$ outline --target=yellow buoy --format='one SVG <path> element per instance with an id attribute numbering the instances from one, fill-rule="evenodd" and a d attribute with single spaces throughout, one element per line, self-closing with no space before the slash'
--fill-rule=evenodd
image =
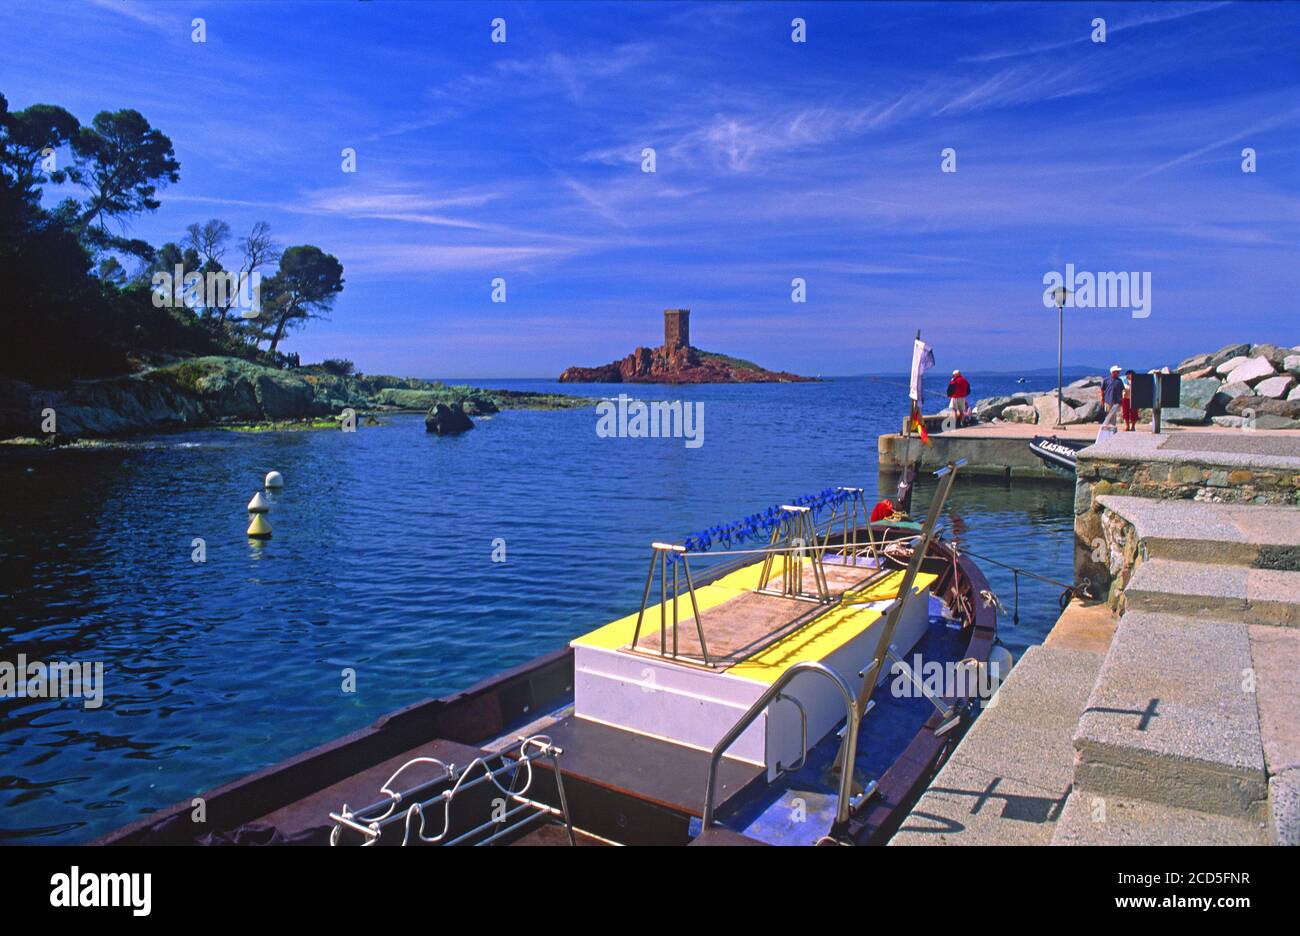
<path id="1" fill-rule="evenodd" d="M 272 533 L 271 527 L 264 513 L 256 513 L 250 515 L 251 521 L 246 534 L 251 538 L 258 539 L 266 539 L 271 537 Z"/>

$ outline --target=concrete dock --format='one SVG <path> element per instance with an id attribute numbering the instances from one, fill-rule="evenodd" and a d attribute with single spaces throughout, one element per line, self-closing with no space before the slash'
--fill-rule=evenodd
<path id="1" fill-rule="evenodd" d="M 1274 432 L 1186 430 L 1165 436 L 1122 434 L 1080 453 L 1076 500 L 1076 581 L 1094 580 L 1099 601 L 1071 604 L 1043 645 L 1028 649 L 890 844 L 1300 844 L 1300 453 L 1300 437 Z"/>
<path id="2" fill-rule="evenodd" d="M 918 436 L 906 437 L 898 433 L 878 436 L 879 471 L 886 475 L 899 474 L 913 459 L 919 459 L 920 470 L 933 470 L 964 457 L 967 461 L 962 474 L 1010 480 L 1024 478 L 1048 479 L 1068 484 L 1068 479 L 1047 467 L 1027 446 L 1035 435 L 1056 435 L 1060 438 L 1095 440 L 1097 425 L 1070 426 L 1057 430 L 1045 430 L 1033 425 L 1010 423 L 977 425 L 949 431 L 930 433 L 930 446 L 923 445 Z"/>

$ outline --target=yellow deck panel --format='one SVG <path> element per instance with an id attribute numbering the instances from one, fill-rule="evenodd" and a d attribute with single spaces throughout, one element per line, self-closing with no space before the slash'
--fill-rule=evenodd
<path id="1" fill-rule="evenodd" d="M 752 657 L 727 669 L 728 675 L 770 684 L 788 667 L 800 661 L 822 659 L 878 621 L 882 614 L 874 608 L 859 605 L 836 607 L 807 625 L 781 639 Z M 757 586 L 762 565 L 761 561 L 729 574 L 709 585 L 696 588 L 696 595 L 708 636 L 708 611 Z M 571 641 L 571 646 L 615 650 L 630 646 L 638 616 L 635 612 Z M 872 587 L 855 594 L 855 601 L 888 601 L 896 596 L 904 574 L 900 569 Z M 642 627 L 643 634 L 659 628 L 661 603 L 647 606 Z M 918 573 L 912 592 L 928 589 L 938 577 L 932 574 Z M 679 619 L 688 620 L 693 616 L 689 596 L 683 596 L 679 601 Z M 667 608 L 671 627 L 671 599 Z"/>

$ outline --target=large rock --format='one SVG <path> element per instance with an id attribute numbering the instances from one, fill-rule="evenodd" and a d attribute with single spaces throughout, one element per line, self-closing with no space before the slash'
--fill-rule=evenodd
<path id="1" fill-rule="evenodd" d="M 977 417 L 983 421 L 990 421 L 1001 417 L 1003 412 L 1007 407 L 1015 405 L 1024 405 L 1030 403 L 1030 396 L 1016 394 L 1015 395 L 992 397 L 979 400 L 975 405 L 974 410 Z"/>
<path id="2" fill-rule="evenodd" d="M 262 412 L 258 401 L 254 378 L 238 367 L 227 367 L 208 372 L 196 378 L 193 387 L 214 419 L 222 420 L 253 421 L 262 419 Z"/>
<path id="3" fill-rule="evenodd" d="M 1259 380 L 1273 375 L 1277 372 L 1273 365 L 1268 359 L 1261 357 L 1255 357 L 1238 366 L 1226 374 L 1225 381 L 1230 383 L 1239 381 L 1253 384 Z"/>
<path id="4" fill-rule="evenodd" d="M 1291 349 L 1267 343 L 1253 344 L 1250 351 L 1250 357 L 1263 357 L 1278 367 L 1282 367 L 1286 357 L 1291 353 Z"/>
<path id="5" fill-rule="evenodd" d="M 1233 358 L 1240 357 L 1249 357 L 1250 344 L 1239 343 L 1224 346 L 1210 356 L 1210 365 L 1216 367 Z"/>
<path id="6" fill-rule="evenodd" d="M 1295 379 L 1289 375 L 1279 375 L 1260 381 L 1254 388 L 1254 393 L 1259 396 L 1277 399 L 1281 399 L 1287 396 L 1288 391 L 1295 385 Z"/>
<path id="7" fill-rule="evenodd" d="M 1257 417 L 1263 415 L 1274 415 L 1292 419 L 1300 418 L 1300 400 L 1280 400 L 1257 396 L 1242 396 L 1231 401 L 1227 406 L 1227 414 L 1236 416 L 1253 415 Z"/>
<path id="8" fill-rule="evenodd" d="M 1178 407 L 1162 408 L 1162 421 L 1174 424 L 1185 425 L 1203 425 L 1209 421 L 1209 414 L 1205 408 L 1199 407 L 1180 406 Z"/>
<path id="9" fill-rule="evenodd" d="M 1092 400 L 1077 406 L 1071 405 L 1067 397 L 1060 411 L 1061 425 L 1071 425 L 1096 421 L 1100 421 L 1102 414 L 1102 408 L 1099 400 Z M 1058 415 L 1058 404 L 1056 392 L 1034 397 L 1033 405 L 1037 411 L 1037 424 L 1047 426 L 1056 426 Z"/>
<path id="10" fill-rule="evenodd" d="M 1087 376 L 1074 381 L 1067 385 L 1066 389 L 1075 389 L 1079 390 L 1095 388 L 1099 388 L 1103 380 L 1101 376 Z"/>
<path id="11" fill-rule="evenodd" d="M 460 403 L 449 404 L 437 403 L 429 411 L 425 418 L 426 431 L 441 435 L 451 435 L 458 434 L 473 428 L 474 424 L 465 413 Z"/>
<path id="12" fill-rule="evenodd" d="M 277 372 L 266 372 L 258 375 L 254 384 L 257 400 L 263 414 L 268 420 L 282 420 L 301 419 L 313 415 L 325 415 L 327 411 L 317 406 L 313 389 L 308 383 L 300 378 Z"/>
<path id="13" fill-rule="evenodd" d="M 1185 376 L 1180 380 L 1180 405 L 1184 407 L 1207 409 L 1221 387 L 1221 382 L 1213 378 L 1189 378 Z"/>
<path id="14" fill-rule="evenodd" d="M 1212 354 L 1199 354 L 1188 358 L 1181 362 L 1178 366 L 1174 368 L 1174 372 L 1181 375 L 1185 375 L 1191 372 L 1198 371 L 1206 368 L 1210 365 Z"/>
<path id="15" fill-rule="evenodd" d="M 1300 400 L 1300 383 L 1297 386 L 1293 388 L 1287 396 L 1288 401 Z"/>
<path id="16" fill-rule="evenodd" d="M 1035 406 L 1028 404 L 1015 404 L 1005 407 L 999 416 L 1003 421 L 1007 422 L 1033 424 L 1038 422 L 1038 410 Z M 1053 411 L 1053 420 L 1056 415 Z"/>
<path id="17" fill-rule="evenodd" d="M 1239 355 L 1215 365 L 1215 372 L 1221 376 L 1225 376 L 1238 367 L 1250 361 L 1249 355 Z"/>
<path id="18" fill-rule="evenodd" d="M 1283 365 L 1284 369 L 1294 374 L 1300 374 L 1300 354 L 1289 354 L 1283 360 Z"/>

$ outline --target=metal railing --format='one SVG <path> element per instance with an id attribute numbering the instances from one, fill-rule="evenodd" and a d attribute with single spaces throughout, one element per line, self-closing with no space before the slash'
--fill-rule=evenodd
<path id="1" fill-rule="evenodd" d="M 378 844 L 386 828 L 401 826 L 402 845 L 417 844 L 457 845 L 475 840 L 475 844 L 485 845 L 522 830 L 525 825 L 541 817 L 562 819 L 571 845 L 577 845 L 559 764 L 562 749 L 544 735 L 523 736 L 502 751 L 474 759 L 462 769 L 432 757 L 416 757 L 400 766 L 379 789 L 387 798 L 362 809 L 353 810 L 345 803 L 340 811 L 328 814 L 335 824 L 329 839 L 331 845 L 341 845 L 343 830 L 357 834 L 363 847 Z M 495 788 L 500 804 L 489 819 L 453 837 L 452 804 L 463 793 L 489 782 Z M 528 795 L 534 781 L 533 760 L 547 758 L 554 776 L 560 806 L 559 810 Z M 402 792 L 392 788 L 399 775 L 417 763 L 436 766 L 436 775 Z M 426 812 L 441 813 L 441 832 L 426 834 Z M 411 805 L 399 810 L 409 800 Z"/>
<path id="2" fill-rule="evenodd" d="M 821 606 L 785 625 L 807 623 L 827 612 L 837 599 L 831 594 L 825 572 L 825 554 L 837 550 L 842 564 L 858 567 L 861 559 L 877 557 L 878 546 L 867 523 L 867 542 L 859 541 L 859 517 L 865 522 L 868 518 L 862 488 L 842 487 L 835 489 L 851 495 L 841 504 L 837 504 L 820 528 L 812 521 L 812 512 L 808 507 L 781 505 L 787 515 L 774 529 L 766 547 L 716 550 L 705 553 L 693 553 L 684 545 L 654 542 L 630 649 L 639 653 L 639 642 L 657 569 L 660 582 L 659 644 L 656 655 L 680 660 L 679 633 L 681 586 L 684 578 L 704 666 L 716 666 L 709 653 L 690 564 L 690 555 L 738 557 L 709 569 L 716 577 L 745 567 L 753 556 L 764 559 L 755 593 L 797 598 Z M 809 560 L 816 590 L 814 595 L 804 593 L 803 561 Z M 767 588 L 776 558 L 782 559 L 781 588 Z M 841 543 L 830 544 L 837 523 L 842 525 Z"/>
<path id="3" fill-rule="evenodd" d="M 846 709 L 846 724 L 845 743 L 841 750 L 840 772 L 836 824 L 845 823 L 859 801 L 852 796 L 853 770 L 862 711 L 853 689 L 839 673 L 825 664 L 815 661 L 802 661 L 791 666 L 760 696 L 713 748 L 710 758 L 702 822 L 702 832 L 714 822 L 714 802 L 718 764 L 723 754 L 796 676 L 804 672 L 816 673 L 832 681 L 843 696 Z"/>

